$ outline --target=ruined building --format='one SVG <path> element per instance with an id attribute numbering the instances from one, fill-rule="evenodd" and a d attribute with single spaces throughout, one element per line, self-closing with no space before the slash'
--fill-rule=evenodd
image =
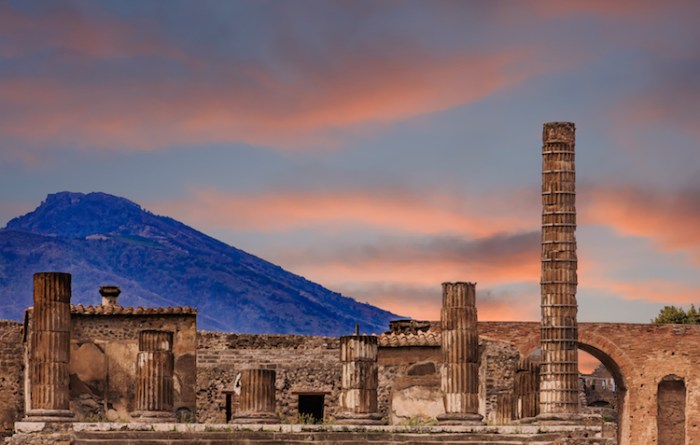
<path id="1" fill-rule="evenodd" d="M 405 432 L 433 432 L 420 440 L 448 440 L 455 443 L 474 433 L 484 442 L 516 443 L 522 433 L 542 443 L 646 445 L 700 445 L 700 326 L 603 323 L 577 323 L 577 273 L 574 150 L 576 132 L 572 123 L 547 123 L 543 135 L 541 322 L 478 322 L 474 282 L 443 283 L 443 306 L 440 321 L 396 320 L 379 336 L 357 333 L 340 338 L 196 332 L 196 310 L 189 308 L 130 308 L 119 305 L 119 288 L 112 286 L 101 287 L 102 302 L 93 306 L 71 305 L 71 276 L 63 273 L 37 273 L 34 278 L 34 306 L 27 310 L 24 323 L 0 321 L 0 429 L 18 432 L 10 443 L 93 443 L 127 437 L 137 444 L 136 431 L 185 435 L 182 442 L 169 435 L 169 443 L 230 443 L 255 438 L 250 425 L 265 425 L 290 436 L 263 436 L 271 443 L 282 443 L 301 431 L 321 443 L 339 425 L 359 443 L 367 439 L 358 429 L 374 431 L 384 441 L 406 441 Z M 610 377 L 589 376 L 588 387 L 605 384 L 607 403 L 617 410 L 617 424 L 583 407 L 577 361 L 578 349 L 599 358 Z M 305 431 L 296 423 L 330 422 Z M 46 425 L 65 425 L 62 434 Z"/>

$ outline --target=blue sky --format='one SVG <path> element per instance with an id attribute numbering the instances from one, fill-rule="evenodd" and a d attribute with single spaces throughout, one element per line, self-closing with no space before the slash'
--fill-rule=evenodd
<path id="1" fill-rule="evenodd" d="M 545 121 L 574 121 L 577 126 L 577 158 L 580 321 L 648 322 L 666 304 L 685 305 L 700 302 L 700 26 L 698 2 L 582 1 L 578 2 L 302 1 L 169 2 L 7 1 L 0 4 L 0 225 L 38 205 L 47 194 L 60 191 L 100 191 L 129 198 L 152 211 L 174 217 L 202 231 L 345 294 L 415 318 L 439 319 L 441 281 L 477 281 L 481 320 L 539 319 L 540 132 Z"/>

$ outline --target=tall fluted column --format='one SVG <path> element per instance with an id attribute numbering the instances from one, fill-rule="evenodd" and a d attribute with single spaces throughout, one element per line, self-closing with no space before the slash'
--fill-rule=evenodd
<path id="1" fill-rule="evenodd" d="M 482 417 L 478 412 L 478 347 L 477 314 L 475 302 L 475 283 L 459 282 L 455 283 L 443 283 L 443 300 L 441 314 L 443 363 L 441 377 L 441 383 L 446 413 L 437 417 L 441 424 L 482 424 Z"/>
<path id="2" fill-rule="evenodd" d="M 67 273 L 46 272 L 34 274 L 34 303 L 32 319 L 31 348 L 29 359 L 29 371 L 31 398 L 31 406 L 27 413 L 28 420 L 57 421 L 72 421 L 73 414 L 69 408 L 69 379 L 70 333 L 71 321 L 70 317 L 71 275 Z"/>
<path id="3" fill-rule="evenodd" d="M 139 332 L 139 352 L 137 358 L 136 389 L 136 411 L 131 416 L 142 422 L 174 422 L 173 401 L 174 394 L 173 379 L 174 356 L 172 352 L 173 344 L 173 333 L 167 331 L 145 330 Z"/>
<path id="4" fill-rule="evenodd" d="M 578 408 L 577 303 L 576 299 L 577 275 L 575 185 L 575 124 L 566 122 L 544 123 L 543 135 L 542 212 L 541 333 L 542 364 L 540 370 L 540 420 L 571 420 L 577 418 Z"/>
<path id="5" fill-rule="evenodd" d="M 336 416 L 338 423 L 351 424 L 381 424 L 382 417 L 378 410 L 377 396 L 378 380 L 377 354 L 378 350 L 377 336 L 360 334 L 340 337 L 340 359 L 342 366 L 340 402 L 340 411 Z"/>
<path id="6" fill-rule="evenodd" d="M 276 412 L 276 390 L 275 386 L 276 376 L 275 370 L 265 369 L 246 369 L 241 372 L 241 389 L 238 412 L 233 419 L 233 423 L 279 423 L 279 418 Z"/>

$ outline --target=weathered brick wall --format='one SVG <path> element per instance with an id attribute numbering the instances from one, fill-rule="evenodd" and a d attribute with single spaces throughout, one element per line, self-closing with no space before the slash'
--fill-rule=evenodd
<path id="1" fill-rule="evenodd" d="M 73 314 L 71 320 L 72 325 L 70 374 L 71 378 L 71 408 L 75 413 L 78 420 L 130 420 L 130 414 L 135 408 L 135 394 L 136 360 L 138 352 L 138 331 L 149 329 L 170 331 L 174 333 L 173 347 L 174 363 L 174 408 L 195 412 L 195 389 L 193 385 L 196 375 L 196 315 L 85 315 Z"/>
<path id="2" fill-rule="evenodd" d="M 223 423 L 226 419 L 226 397 L 223 390 L 232 390 L 236 376 L 242 369 L 260 367 L 276 370 L 277 412 L 288 421 L 294 421 L 298 412 L 298 393 L 324 393 L 324 417 L 329 418 L 335 415 L 338 405 L 341 367 L 339 359 L 339 338 L 311 337 L 292 335 L 244 335 L 214 332 L 199 332 L 197 338 L 197 421 L 209 423 Z"/>
<path id="3" fill-rule="evenodd" d="M 2 320 L 0 324 L 0 436 L 8 431 L 12 431 L 14 422 L 22 417 L 24 412 L 24 369 L 23 364 L 24 358 L 23 325 L 16 322 Z"/>
<path id="4" fill-rule="evenodd" d="M 579 347 L 597 357 L 611 373 L 622 396 L 618 401 L 620 440 L 620 445 L 642 445 L 658 443 L 657 419 L 658 405 L 658 385 L 666 376 L 675 375 L 682 379 L 686 387 L 685 408 L 685 429 L 686 445 L 700 445 L 700 391 L 700 325 L 669 325 L 602 323 L 579 323 Z M 479 331 L 481 336 L 511 342 L 525 355 L 539 346 L 539 322 L 479 322 Z"/>

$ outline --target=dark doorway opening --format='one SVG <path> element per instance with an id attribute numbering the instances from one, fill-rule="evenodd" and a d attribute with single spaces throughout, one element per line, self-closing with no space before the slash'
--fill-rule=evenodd
<path id="1" fill-rule="evenodd" d="M 226 412 L 226 423 L 230 422 L 232 418 L 232 395 L 231 393 L 227 393 L 226 395 L 225 393 L 226 399 L 226 404 L 225 408 Z"/>
<path id="2" fill-rule="evenodd" d="M 298 407 L 299 415 L 308 418 L 314 423 L 322 423 L 324 416 L 324 394 L 299 394 Z"/>

